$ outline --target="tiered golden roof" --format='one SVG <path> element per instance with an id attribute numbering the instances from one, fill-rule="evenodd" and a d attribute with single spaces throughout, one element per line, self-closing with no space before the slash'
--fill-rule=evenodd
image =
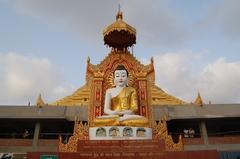
<path id="1" fill-rule="evenodd" d="M 116 21 L 112 24 L 105 28 L 103 32 L 104 40 L 104 44 L 105 44 L 114 49 L 120 50 L 127 49 L 127 48 L 132 46 L 132 45 L 136 44 L 136 29 L 129 25 L 125 22 L 123 20 L 123 16 L 122 12 L 119 11 L 116 16 Z"/>

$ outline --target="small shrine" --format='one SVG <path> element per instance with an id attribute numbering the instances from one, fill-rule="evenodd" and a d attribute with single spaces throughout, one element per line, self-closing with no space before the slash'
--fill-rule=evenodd
<path id="1" fill-rule="evenodd" d="M 157 151 L 179 151 L 183 150 L 183 144 L 180 135 L 178 142 L 174 143 L 170 134 L 168 134 L 166 120 L 166 116 L 157 122 L 152 120 L 152 104 L 156 103 L 169 104 L 183 104 L 185 102 L 166 93 L 155 85 L 155 76 L 153 58 L 150 59 L 150 64 L 146 65 L 141 64 L 128 49 L 136 43 L 136 29 L 124 22 L 122 12 L 118 11 L 115 22 L 107 27 L 103 32 L 104 40 L 104 44 L 111 48 L 111 51 L 100 64 L 96 65 L 91 64 L 89 57 L 87 63 L 86 84 L 73 94 L 57 101 L 51 104 L 56 106 L 67 105 L 76 106 L 84 102 L 88 104 L 89 114 L 88 123 L 84 123 L 76 119 L 74 129 L 74 133 L 67 143 L 62 143 L 61 137 L 59 143 L 59 152 L 90 152 L 92 147 L 95 153 L 110 150 L 106 146 L 105 149 L 101 148 L 108 145 L 110 149 L 115 145 L 120 152 L 128 146 L 136 151 L 140 153 L 144 149 L 148 149 L 152 152 L 155 146 Z M 85 90 L 85 96 L 81 96 L 84 100 L 77 99 L 78 94 L 82 94 Z M 136 144 L 140 146 L 138 150 Z M 151 151 L 148 147 L 152 146 Z"/>

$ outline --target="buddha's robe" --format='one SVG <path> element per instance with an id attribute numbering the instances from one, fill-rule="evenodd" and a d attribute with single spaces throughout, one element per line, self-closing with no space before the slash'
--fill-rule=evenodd
<path id="1" fill-rule="evenodd" d="M 111 100 L 111 110 L 116 111 L 121 111 L 130 110 L 135 114 L 124 114 L 123 116 L 117 115 L 109 115 L 107 114 L 96 118 L 94 123 L 96 127 L 97 126 L 147 126 L 148 124 L 148 119 L 145 118 L 145 117 L 138 115 L 133 115 L 136 114 L 138 111 L 138 107 L 136 90 L 132 87 L 124 87 L 117 96 L 113 97 Z"/>

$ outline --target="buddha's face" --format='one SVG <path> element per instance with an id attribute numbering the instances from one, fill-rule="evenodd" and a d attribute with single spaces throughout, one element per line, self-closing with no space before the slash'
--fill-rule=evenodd
<path id="1" fill-rule="evenodd" d="M 118 86 L 123 87 L 127 85 L 128 80 L 127 71 L 125 70 L 116 70 L 114 73 L 114 82 L 116 86 Z"/>

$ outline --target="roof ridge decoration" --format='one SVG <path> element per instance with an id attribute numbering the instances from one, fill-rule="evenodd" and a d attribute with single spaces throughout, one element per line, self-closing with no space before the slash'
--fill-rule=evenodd
<path id="1" fill-rule="evenodd" d="M 36 106 L 40 107 L 40 108 L 45 105 L 45 104 L 41 96 L 41 94 L 39 94 L 36 102 Z"/>
<path id="2" fill-rule="evenodd" d="M 202 106 L 204 104 L 200 94 L 200 92 L 198 92 L 198 94 L 194 102 L 194 104 L 199 105 L 197 106 Z"/>

